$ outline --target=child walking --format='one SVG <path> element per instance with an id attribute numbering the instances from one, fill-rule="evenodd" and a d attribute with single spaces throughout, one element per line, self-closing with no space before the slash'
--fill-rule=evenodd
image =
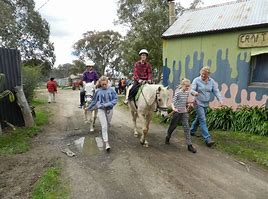
<path id="1" fill-rule="evenodd" d="M 175 92 L 173 99 L 172 107 L 173 111 L 173 116 L 167 132 L 167 135 L 165 140 L 165 144 L 170 144 L 169 140 L 170 142 L 171 135 L 176 128 L 180 120 L 181 121 L 182 121 L 183 128 L 185 134 L 187 147 L 189 152 L 195 153 L 197 152 L 195 148 L 192 145 L 190 132 L 189 125 L 189 116 L 187 108 L 188 104 L 188 99 L 190 92 L 190 80 L 186 79 L 183 79 Z M 199 95 L 198 94 L 197 92 L 193 91 L 190 93 L 195 96 Z"/>
<path id="2" fill-rule="evenodd" d="M 91 112 L 94 108 L 98 108 L 98 117 L 100 121 L 102 130 L 102 137 L 105 144 L 105 147 L 106 151 L 110 151 L 110 146 L 108 140 L 108 128 L 110 125 L 113 113 L 113 106 L 116 105 L 117 101 L 117 95 L 115 91 L 110 87 L 108 87 L 108 79 L 106 76 L 102 76 L 98 81 L 99 86 L 100 86 L 96 91 L 93 98 L 91 103 L 88 108 Z"/>

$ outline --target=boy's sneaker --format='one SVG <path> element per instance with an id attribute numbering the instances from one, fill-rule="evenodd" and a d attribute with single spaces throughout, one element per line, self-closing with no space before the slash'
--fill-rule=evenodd
<path id="1" fill-rule="evenodd" d="M 188 145 L 188 151 L 193 152 L 191 153 L 196 153 L 197 151 L 192 145 Z"/>
<path id="2" fill-rule="evenodd" d="M 128 105 L 128 100 L 125 100 L 123 103 L 126 105 Z"/>
<path id="3" fill-rule="evenodd" d="M 105 148 L 108 153 L 110 150 L 110 146 L 108 142 L 106 142 Z"/>
<path id="4" fill-rule="evenodd" d="M 170 144 L 170 139 L 167 135 L 165 139 L 165 144 Z"/>

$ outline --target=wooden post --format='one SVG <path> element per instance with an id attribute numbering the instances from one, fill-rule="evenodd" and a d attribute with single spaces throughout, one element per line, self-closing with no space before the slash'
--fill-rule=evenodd
<path id="1" fill-rule="evenodd" d="M 25 127 L 30 127 L 34 125 L 34 121 L 31 113 L 31 110 L 28 103 L 23 91 L 22 86 L 18 86 L 14 88 L 16 89 L 15 90 L 18 104 L 20 106 L 23 116 L 25 124 Z"/>

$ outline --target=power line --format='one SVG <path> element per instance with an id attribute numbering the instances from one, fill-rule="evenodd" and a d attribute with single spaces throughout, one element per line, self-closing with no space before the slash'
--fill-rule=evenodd
<path id="1" fill-rule="evenodd" d="M 50 0 L 48 0 L 40 6 L 36 11 L 38 11 L 47 4 Z"/>

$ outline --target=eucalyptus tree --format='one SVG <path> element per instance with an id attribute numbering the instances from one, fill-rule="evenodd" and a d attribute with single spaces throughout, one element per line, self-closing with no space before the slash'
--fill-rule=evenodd
<path id="1" fill-rule="evenodd" d="M 161 76 L 162 68 L 162 43 L 161 36 L 164 31 L 168 28 L 169 24 L 169 15 L 168 1 L 164 0 L 119 0 L 117 13 L 118 19 L 115 24 L 120 24 L 125 26 L 127 30 L 127 33 L 121 46 L 122 56 L 123 58 L 121 67 L 121 71 L 126 74 L 129 74 L 128 71 L 131 71 L 133 66 L 133 62 L 138 59 L 138 53 L 140 49 L 144 48 L 148 49 L 149 53 L 149 58 L 154 68 L 154 77 L 159 80 Z M 200 0 L 194 0 L 191 4 L 189 9 L 193 9 L 197 6 L 203 1 Z M 177 13 L 186 9 L 178 3 L 175 7 Z"/>
<path id="2" fill-rule="evenodd" d="M 49 40 L 50 32 L 49 24 L 46 20 L 42 18 L 38 11 L 35 11 L 35 5 L 34 0 L 1 0 L 0 3 L 0 47 L 16 48 L 20 50 L 23 62 L 27 62 L 30 60 L 44 63 L 49 70 L 52 67 L 55 61 L 54 46 Z"/>
<path id="3" fill-rule="evenodd" d="M 96 63 L 95 68 L 100 74 L 105 74 L 105 69 L 109 68 L 115 71 L 120 64 L 121 60 L 121 52 L 119 48 L 122 38 L 121 34 L 114 31 L 108 30 L 106 31 L 89 31 L 83 34 L 83 38 L 82 38 L 75 43 L 73 47 L 74 49 L 73 54 L 82 60 L 89 59 L 93 60 Z"/>

